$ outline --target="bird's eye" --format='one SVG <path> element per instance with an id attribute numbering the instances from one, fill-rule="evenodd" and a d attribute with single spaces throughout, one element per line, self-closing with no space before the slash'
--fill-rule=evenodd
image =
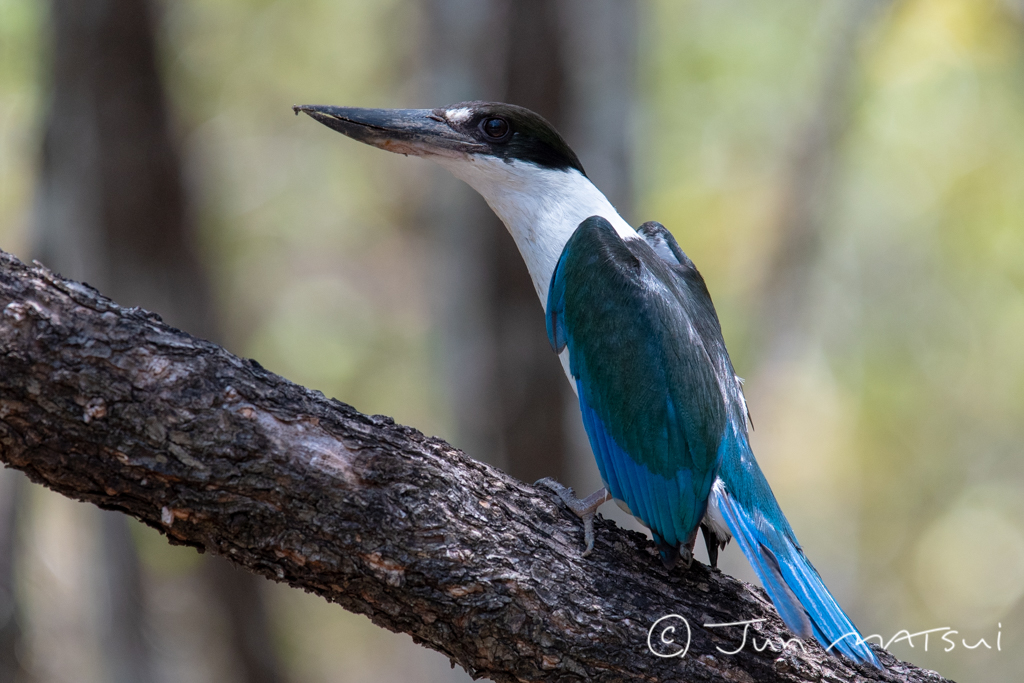
<path id="1" fill-rule="evenodd" d="M 482 132 L 489 138 L 496 141 L 501 140 L 507 136 L 510 130 L 510 126 L 507 120 L 499 117 L 490 117 L 483 120 L 480 125 Z"/>

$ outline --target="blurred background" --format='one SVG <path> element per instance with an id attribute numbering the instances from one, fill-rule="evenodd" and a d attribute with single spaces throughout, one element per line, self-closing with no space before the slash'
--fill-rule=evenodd
<path id="1" fill-rule="evenodd" d="M 476 195 L 428 163 L 373 151 L 290 112 L 292 103 L 321 103 L 384 107 L 434 107 L 468 99 L 502 99 L 537 109 L 564 132 L 592 177 L 634 225 L 653 218 L 668 226 L 708 280 L 754 418 L 754 449 L 804 547 L 835 594 L 866 635 L 952 627 L 952 642 L 893 643 L 893 653 L 960 681 L 1014 681 L 1024 665 L 1024 5 L 1020 0 L 645 0 L 0 0 L 0 248 L 92 284 L 124 305 L 141 305 L 296 382 L 439 436 L 526 481 L 553 475 L 587 493 L 600 486 L 567 383 L 545 337 L 542 313 L 511 240 Z M 189 549 L 175 548 L 136 522 L 61 498 L 6 470 L 0 472 L 0 683 L 466 681 L 443 657 L 312 596 L 247 575 Z M 742 554 L 730 545 L 720 561 L 724 571 L 753 581 Z"/>

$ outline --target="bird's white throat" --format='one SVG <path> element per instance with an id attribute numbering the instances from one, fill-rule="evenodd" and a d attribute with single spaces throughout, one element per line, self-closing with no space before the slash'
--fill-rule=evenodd
<path id="1" fill-rule="evenodd" d="M 541 302 L 546 311 L 550 279 L 564 246 L 581 222 L 591 216 L 598 215 L 606 218 L 623 238 L 640 238 L 635 230 L 622 218 L 604 195 L 585 176 L 574 169 L 564 170 L 548 169 L 532 163 L 515 160 L 508 162 L 491 156 L 443 157 L 433 157 L 454 175 L 466 182 L 478 192 L 508 228 L 524 259 Z"/>

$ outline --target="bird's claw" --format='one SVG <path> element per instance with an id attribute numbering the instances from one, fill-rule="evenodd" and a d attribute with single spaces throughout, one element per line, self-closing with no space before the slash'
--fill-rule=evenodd
<path id="1" fill-rule="evenodd" d="M 593 522 L 597 508 L 612 497 L 604 487 L 583 500 L 576 497 L 572 488 L 564 486 L 551 478 L 543 478 L 535 482 L 535 486 L 543 486 L 553 491 L 566 506 L 583 521 L 586 547 L 581 556 L 586 557 L 590 555 L 594 548 L 595 537 L 593 527 Z"/>
<path id="2" fill-rule="evenodd" d="M 570 487 L 565 486 L 550 477 L 545 477 L 535 481 L 534 486 L 542 486 L 551 490 L 569 507 L 573 509 L 573 502 L 580 500 L 575 497 L 574 490 Z"/>

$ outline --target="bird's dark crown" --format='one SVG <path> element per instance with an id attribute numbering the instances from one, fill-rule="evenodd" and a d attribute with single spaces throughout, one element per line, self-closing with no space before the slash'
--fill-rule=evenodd
<path id="1" fill-rule="evenodd" d="M 442 118 L 453 129 L 487 146 L 489 154 L 509 162 L 517 160 L 533 163 L 542 167 L 566 171 L 572 169 L 586 175 L 581 163 L 576 155 L 552 124 L 536 113 L 526 108 L 511 104 L 479 101 L 469 101 L 433 110 L 433 115 Z"/>

